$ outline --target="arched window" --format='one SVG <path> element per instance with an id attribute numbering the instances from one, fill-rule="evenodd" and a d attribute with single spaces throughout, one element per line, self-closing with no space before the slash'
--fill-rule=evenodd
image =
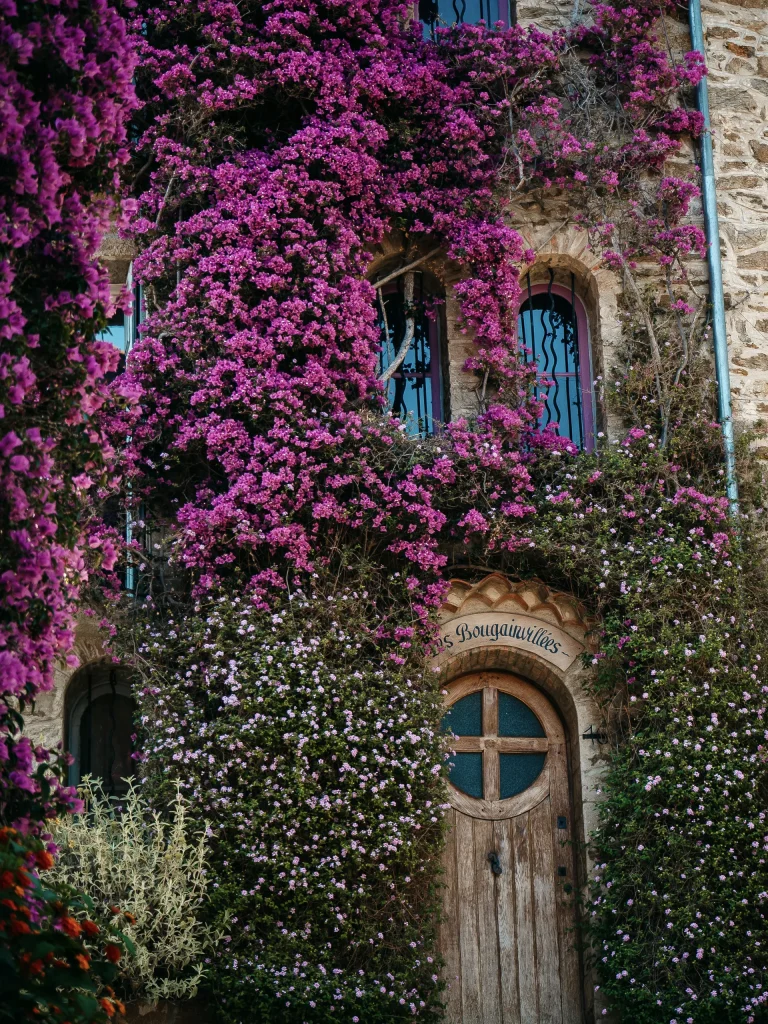
<path id="1" fill-rule="evenodd" d="M 516 0 L 419 0 L 419 19 L 431 29 L 437 24 L 450 25 L 456 23 L 478 24 L 482 19 L 489 27 L 500 21 L 507 26 L 516 24 Z"/>
<path id="2" fill-rule="evenodd" d="M 550 283 L 532 284 L 528 278 L 518 317 L 518 338 L 528 361 L 537 364 L 537 378 L 543 382 L 536 392 L 546 403 L 539 426 L 557 425 L 559 434 L 570 439 L 581 448 L 591 451 L 594 446 L 594 418 L 591 359 L 586 311 L 576 292 L 573 277 L 570 289 L 554 282 L 552 273 Z"/>
<path id="3" fill-rule="evenodd" d="M 406 355 L 385 383 L 388 407 L 394 415 L 402 419 L 409 433 L 424 436 L 434 433 L 437 425 L 443 421 L 440 340 L 440 323 L 437 314 L 427 315 L 430 299 L 440 298 L 437 288 L 431 286 L 423 273 L 412 273 L 414 289 L 413 307 L 409 310 L 405 298 L 406 278 L 402 274 L 379 291 L 378 302 L 379 323 L 381 338 L 379 366 L 380 373 L 386 371 L 396 360 L 404 342 L 410 337 Z"/>
<path id="4" fill-rule="evenodd" d="M 106 665 L 86 666 L 75 673 L 68 687 L 65 706 L 66 722 L 66 745 L 74 759 L 69 772 L 69 783 L 76 786 L 86 774 L 99 779 L 107 793 L 121 795 L 127 791 L 127 780 L 134 775 L 133 748 L 134 720 L 136 705 L 131 693 L 130 681 L 125 672 L 117 667 Z"/>

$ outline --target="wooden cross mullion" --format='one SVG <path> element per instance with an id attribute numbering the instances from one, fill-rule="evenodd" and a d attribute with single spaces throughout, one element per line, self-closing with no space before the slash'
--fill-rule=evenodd
<path id="1" fill-rule="evenodd" d="M 500 753 L 546 753 L 550 747 L 547 737 L 499 737 L 498 732 L 499 725 L 498 706 L 498 690 L 494 687 L 485 687 L 482 691 L 482 736 L 456 736 L 451 745 L 457 753 L 482 753 L 483 791 L 484 800 L 497 802 L 500 798 Z"/>
<path id="2" fill-rule="evenodd" d="M 483 791 L 485 800 L 498 801 L 500 793 L 500 764 L 498 750 L 493 742 L 498 736 L 498 690 L 494 687 L 486 687 L 483 691 L 483 739 L 487 741 L 484 745 L 483 756 Z"/>
<path id="3" fill-rule="evenodd" d="M 544 737 L 486 737 L 468 736 L 466 737 L 457 737 L 451 741 L 451 748 L 457 752 L 473 752 L 496 751 L 500 753 L 546 753 L 549 748 L 548 740 Z"/>

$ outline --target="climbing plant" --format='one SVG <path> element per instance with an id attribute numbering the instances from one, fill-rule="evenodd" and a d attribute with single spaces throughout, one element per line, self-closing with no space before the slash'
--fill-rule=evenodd
<path id="1" fill-rule="evenodd" d="M 212 915 L 232 914 L 211 974 L 222 1018 L 311 1021 L 417 1018 L 439 1015 L 440 986 L 431 925 L 440 834 L 439 693 L 423 666 L 449 573 L 490 567 L 566 586 L 602 617 L 603 633 L 594 666 L 613 742 L 601 828 L 594 840 L 599 867 L 586 911 L 601 988 L 612 1006 L 641 1022 L 759 1019 L 765 971 L 759 947 L 765 886 L 759 795 L 763 787 L 760 574 L 749 592 L 738 567 L 756 556 L 748 519 L 735 530 L 724 502 L 705 360 L 705 303 L 688 280 L 687 266 L 703 254 L 703 233 L 687 219 L 696 181 L 667 173 L 666 163 L 702 126 L 683 94 L 703 73 L 698 54 L 673 59 L 655 33 L 667 3 L 594 4 L 567 33 L 465 26 L 439 29 L 425 41 L 408 5 L 384 0 L 164 5 L 142 0 L 137 9 L 139 97 L 132 181 L 140 205 L 131 226 L 147 313 L 124 380 L 142 407 L 113 418 L 147 539 L 138 573 L 138 597 L 120 619 L 120 645 L 141 674 L 142 770 L 156 800 L 177 780 L 220 830 Z M 520 271 L 535 258 L 514 226 L 514 203 L 522 197 L 563 203 L 624 284 L 625 359 L 603 387 L 627 436 L 589 456 L 537 424 L 541 407 L 514 334 Z M 474 338 L 478 416 L 451 422 L 432 438 L 413 438 L 385 411 L 377 354 L 376 281 L 365 280 L 372 249 L 386 234 L 401 241 L 400 271 L 406 276 L 437 250 L 460 267 L 460 327 Z"/>

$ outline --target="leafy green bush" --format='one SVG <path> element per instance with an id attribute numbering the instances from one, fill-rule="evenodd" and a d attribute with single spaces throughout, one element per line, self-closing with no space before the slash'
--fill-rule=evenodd
<path id="1" fill-rule="evenodd" d="M 85 893 L 102 912 L 117 905 L 130 916 L 125 929 L 135 948 L 135 955 L 123 965 L 118 981 L 124 998 L 152 1003 L 160 999 L 185 999 L 194 996 L 204 971 L 204 958 L 213 938 L 201 919 L 207 892 L 207 838 L 204 830 L 191 835 L 188 806 L 177 791 L 170 799 L 171 820 L 167 822 L 159 812 L 151 812 L 141 793 L 132 785 L 118 804 L 105 794 L 96 781 L 86 779 L 80 791 L 86 804 L 84 813 L 58 820 L 53 834 L 61 852 L 53 871 L 53 878 Z"/>
<path id="2" fill-rule="evenodd" d="M 6 826 L 0 830 L 0 1022 L 52 1024 L 103 1022 L 124 1008 L 111 987 L 118 975 L 118 963 L 133 946 L 118 926 L 125 918 L 115 913 L 100 915 L 90 900 L 60 883 L 54 892 L 41 882 L 38 872 L 50 870 L 54 858 L 40 839 Z"/>
<path id="3" fill-rule="evenodd" d="M 375 639 L 376 629 L 391 611 L 362 591 L 326 598 L 296 596 L 269 615 L 237 597 L 220 597 L 177 620 L 159 616 L 135 627 L 147 682 L 139 698 L 147 732 L 144 769 L 153 799 L 163 801 L 178 786 L 212 821 L 217 841 L 212 849 L 212 912 L 218 924 L 234 911 L 211 968 L 217 1004 L 226 1020 L 272 1022 L 364 1021 L 368 1024 L 408 1019 L 438 1005 L 440 988 L 432 950 L 436 855 L 442 837 L 442 756 L 438 729 L 440 692 L 390 651 L 401 647 Z"/>
<path id="4" fill-rule="evenodd" d="M 725 498 L 692 488 L 718 469 L 719 432 L 705 417 L 671 437 L 672 452 L 660 450 L 656 435 L 634 427 L 624 442 L 573 463 L 555 459 L 541 465 L 537 489 L 545 494 L 531 531 L 533 544 L 524 567 L 584 597 L 603 620 L 600 650 L 593 660 L 595 691 L 604 701 L 611 744 L 598 829 L 591 839 L 597 861 L 587 913 L 603 995 L 632 1024 L 717 1024 L 767 1020 L 768 928 L 768 759 L 766 755 L 768 599 L 761 511 L 745 500 L 736 535 Z"/>

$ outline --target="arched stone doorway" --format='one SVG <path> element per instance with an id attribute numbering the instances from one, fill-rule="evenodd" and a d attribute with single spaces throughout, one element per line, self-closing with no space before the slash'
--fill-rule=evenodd
<path id="1" fill-rule="evenodd" d="M 67 687 L 65 701 L 65 745 L 73 757 L 68 780 L 71 785 L 79 785 L 84 776 L 90 776 L 99 782 L 109 795 L 122 795 L 127 791 L 130 779 L 134 775 L 133 740 L 136 705 L 132 692 L 130 672 L 103 659 L 97 662 L 86 664 L 74 673 Z"/>
<path id="2" fill-rule="evenodd" d="M 598 745 L 591 740 L 599 723 L 598 711 L 585 686 L 588 670 L 583 664 L 593 626 L 578 602 L 535 581 L 515 584 L 495 573 L 474 586 L 455 580 L 442 609 L 440 647 L 434 663 L 444 687 L 445 727 L 454 736 L 449 785 L 449 828 L 444 859 L 444 911 L 439 940 L 446 965 L 448 1024 L 580 1024 L 593 1019 L 591 980 L 586 979 L 578 946 L 576 897 L 586 878 L 584 839 L 592 827 L 601 767 Z"/>

